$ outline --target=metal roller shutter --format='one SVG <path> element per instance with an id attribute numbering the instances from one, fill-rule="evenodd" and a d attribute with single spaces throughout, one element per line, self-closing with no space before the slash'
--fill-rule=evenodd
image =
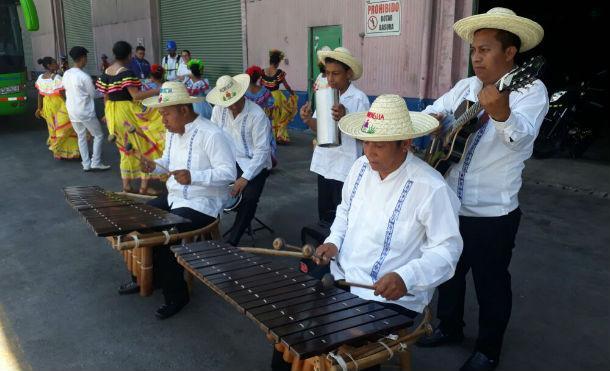
<path id="1" fill-rule="evenodd" d="M 91 0 L 62 0 L 63 6 L 66 45 L 68 51 L 74 46 L 84 46 L 89 52 L 87 65 L 85 71 L 92 75 L 98 75 L 97 58 L 95 51 L 92 28 L 91 11 Z"/>
<path id="2" fill-rule="evenodd" d="M 174 40 L 177 44 L 178 50 L 189 49 L 193 58 L 203 59 L 205 67 L 204 75 L 213 87 L 218 77 L 225 74 L 234 75 L 244 72 L 243 63 L 241 9 L 241 0 L 202 0 L 198 1 L 188 0 L 160 0 L 160 15 L 161 43 L 162 56 L 166 54 L 165 46 L 168 40 Z"/>

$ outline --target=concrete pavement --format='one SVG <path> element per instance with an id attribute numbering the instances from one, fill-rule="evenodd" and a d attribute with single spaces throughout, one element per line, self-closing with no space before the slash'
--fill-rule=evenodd
<path id="1" fill-rule="evenodd" d="M 46 370 L 166 369 L 203 370 L 268 370 L 271 347 L 258 327 L 201 284 L 197 284 L 190 304 L 177 316 L 165 321 L 156 320 L 153 313 L 163 300 L 159 292 L 148 298 L 117 295 L 116 289 L 128 276 L 119 255 L 101 238 L 97 238 L 65 200 L 60 188 L 71 185 L 96 185 L 119 191 L 118 154 L 110 144 L 104 144 L 104 161 L 114 166 L 110 172 L 85 174 L 77 161 L 55 161 L 44 145 L 47 136 L 45 124 L 28 116 L 0 120 L 0 174 L 2 181 L 0 212 L 0 330 L 11 346 L 10 350 L 23 369 Z M 513 315 L 507 331 L 502 362 L 498 370 L 606 370 L 610 368 L 609 281 L 610 233 L 606 223 L 610 220 L 610 171 L 605 163 L 559 159 L 529 161 L 520 198 L 524 214 L 511 267 L 514 296 Z M 293 132 L 294 143 L 279 149 L 280 165 L 268 179 L 257 215 L 275 229 L 275 235 L 261 230 L 256 236 L 256 245 L 267 246 L 276 235 L 298 243 L 300 227 L 316 218 L 316 178 L 308 170 L 311 153 L 310 134 Z M 456 370 L 468 356 L 475 339 L 477 307 L 473 287 L 469 284 L 466 308 L 466 341 L 461 345 L 435 349 L 414 349 L 413 370 Z M 231 225 L 230 216 L 223 220 L 223 229 Z M 397 369 L 391 363 L 386 369 Z"/>

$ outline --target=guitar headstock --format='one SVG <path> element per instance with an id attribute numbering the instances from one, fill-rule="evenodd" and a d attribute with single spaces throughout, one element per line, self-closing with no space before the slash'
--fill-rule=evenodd
<path id="1" fill-rule="evenodd" d="M 533 56 L 530 60 L 515 68 L 502 77 L 496 84 L 499 91 L 516 91 L 527 87 L 535 81 L 539 76 L 545 61 L 542 56 Z"/>

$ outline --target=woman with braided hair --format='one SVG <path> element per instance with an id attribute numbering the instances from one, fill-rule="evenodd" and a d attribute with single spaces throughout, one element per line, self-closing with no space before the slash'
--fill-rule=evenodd
<path id="1" fill-rule="evenodd" d="M 269 53 L 269 67 L 264 70 L 261 77 L 261 84 L 270 91 L 274 99 L 274 105 L 270 110 L 270 114 L 274 135 L 278 144 L 286 144 L 290 142 L 289 135 L 287 129 L 289 123 L 295 117 L 297 110 L 297 97 L 286 80 L 286 73 L 279 68 L 279 64 L 285 57 L 283 52 L 273 48 Z M 283 92 L 278 88 L 283 84 L 290 95 L 288 99 Z"/>
<path id="2" fill-rule="evenodd" d="M 38 60 L 38 63 L 44 67 L 45 72 L 39 76 L 35 84 L 38 91 L 38 102 L 35 114 L 37 118 L 42 118 L 46 121 L 49 133 L 47 144 L 56 159 L 76 159 L 80 158 L 77 135 L 73 128 L 69 118 L 65 103 L 64 94 L 64 88 L 62 82 L 62 77 L 58 74 L 59 66 L 56 60 L 51 57 L 45 57 Z"/>

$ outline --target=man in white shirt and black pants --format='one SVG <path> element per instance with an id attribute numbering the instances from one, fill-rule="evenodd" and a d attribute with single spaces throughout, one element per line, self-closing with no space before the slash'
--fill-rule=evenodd
<path id="1" fill-rule="evenodd" d="M 245 98 L 244 94 L 247 90 L 250 82 L 249 74 L 241 74 L 236 76 L 221 76 L 218 80 L 216 86 L 207 96 L 207 101 L 215 105 L 210 120 L 219 126 L 230 140 L 234 151 L 237 163 L 237 177 L 231 191 L 232 197 L 242 193 L 242 198 L 238 208 L 234 223 L 231 228 L 227 242 L 233 246 L 237 246 L 243 234 L 249 226 L 255 215 L 259 199 L 264 187 L 269 171 L 272 167 L 271 152 L 271 125 L 264 111 L 255 103 Z"/>
<path id="2" fill-rule="evenodd" d="M 435 288 L 453 275 L 462 249 L 462 241 L 459 233 L 458 218 L 459 201 L 440 174 L 409 151 L 412 139 L 426 134 L 438 128 L 438 121 L 429 115 L 409 112 L 403 98 L 397 95 L 381 95 L 373 103 L 369 111 L 347 115 L 338 123 L 343 134 L 362 140 L 365 155 L 357 159 L 351 168 L 343 186 L 341 203 L 338 207 L 330 234 L 316 250 L 315 263 L 329 265 L 334 278 L 356 283 L 374 286 L 374 290 L 351 286 L 350 292 L 364 299 L 372 300 L 411 318 L 422 312 L 432 299 Z M 272 369 L 281 370 L 287 366 L 281 359 L 281 354 L 275 351 Z M 366 370 L 380 370 L 379 365 Z"/>
<path id="3" fill-rule="evenodd" d="M 312 158 L 310 170 L 318 175 L 318 211 L 319 221 L 315 229 L 319 229 L 318 234 L 326 234 L 335 217 L 336 210 L 342 199 L 341 194 L 344 182 L 352 165 L 362 154 L 362 143 L 349 136 L 340 133 L 341 145 L 336 147 L 324 147 L 316 146 Z M 353 82 L 362 76 L 363 70 L 361 63 L 345 48 L 339 47 L 334 50 L 326 49 L 318 51 L 318 59 L 324 63 L 328 86 L 339 91 L 339 104 L 332 108 L 333 119 L 338 122 L 346 114 L 358 112 L 366 112 L 370 106 L 368 98 L 361 90 L 357 89 Z M 313 132 L 317 131 L 317 112 L 312 112 L 309 101 L 300 109 L 300 116 Z M 301 271 L 319 278 L 327 271 L 327 267 L 317 267 L 308 259 L 303 259 L 301 263 Z"/>
<path id="4" fill-rule="evenodd" d="M 183 83 L 177 82 L 167 82 L 162 85 L 159 96 L 148 98 L 142 102 L 147 107 L 158 108 L 167 131 L 163 156 L 155 161 L 142 158 L 142 171 L 147 172 L 163 173 L 165 168 L 171 171 L 170 176 L 166 182 L 168 194 L 151 201 L 149 205 L 162 209 L 191 220 L 192 224 L 177 227 L 182 232 L 202 228 L 214 221 L 222 211 L 223 205 L 228 198 L 228 186 L 235 178 L 235 157 L 222 131 L 210 121 L 196 114 L 191 103 L 202 101 L 204 97 L 190 97 Z M 189 301 L 188 289 L 183 277 L 183 268 L 178 264 L 174 255 L 166 246 L 154 248 L 154 262 L 158 269 L 165 302 L 156 312 L 156 316 L 160 319 L 171 317 L 182 309 Z M 126 291 L 133 288 L 125 286 Z"/>
<path id="5" fill-rule="evenodd" d="M 71 121 L 78 137 L 79 150 L 81 155 L 83 169 L 86 171 L 95 170 L 99 171 L 108 170 L 110 166 L 102 164 L 101 160 L 103 140 L 104 135 L 95 111 L 94 102 L 95 94 L 96 90 L 91 76 L 82 70 L 87 65 L 87 57 L 88 51 L 84 47 L 78 46 L 74 46 L 69 53 L 74 62 L 74 66 L 66 71 L 63 76 L 63 81 L 66 97 L 66 108 Z M 93 152 L 90 158 L 87 137 L 87 131 L 93 136 Z"/>
<path id="6" fill-rule="evenodd" d="M 454 277 L 439 287 L 438 317 L 441 323 L 432 335 L 419 341 L 420 346 L 435 346 L 463 340 L 465 277 L 471 268 L 479 305 L 479 332 L 474 352 L 460 370 L 492 370 L 498 365 L 504 332 L 510 318 L 512 303 L 511 278 L 508 269 L 521 216 L 518 201 L 518 192 L 522 183 L 521 175 L 525 161 L 531 156 L 534 142 L 543 119 L 548 110 L 548 95 L 544 84 L 538 80 L 528 87 L 516 92 L 500 93 L 493 84 L 513 68 L 515 54 L 534 48 L 543 38 L 542 27 L 529 19 L 516 16 L 510 9 L 494 8 L 487 13 L 462 19 L 453 26 L 457 34 L 471 44 L 471 60 L 476 75 L 461 81 L 423 111 L 440 118 L 452 115 L 464 99 L 480 103 L 485 112 L 479 119 L 484 125 L 471 136 L 471 142 L 462 160 L 448 169 L 446 179 L 461 201 L 460 228 L 464 243 L 464 250 Z"/>

